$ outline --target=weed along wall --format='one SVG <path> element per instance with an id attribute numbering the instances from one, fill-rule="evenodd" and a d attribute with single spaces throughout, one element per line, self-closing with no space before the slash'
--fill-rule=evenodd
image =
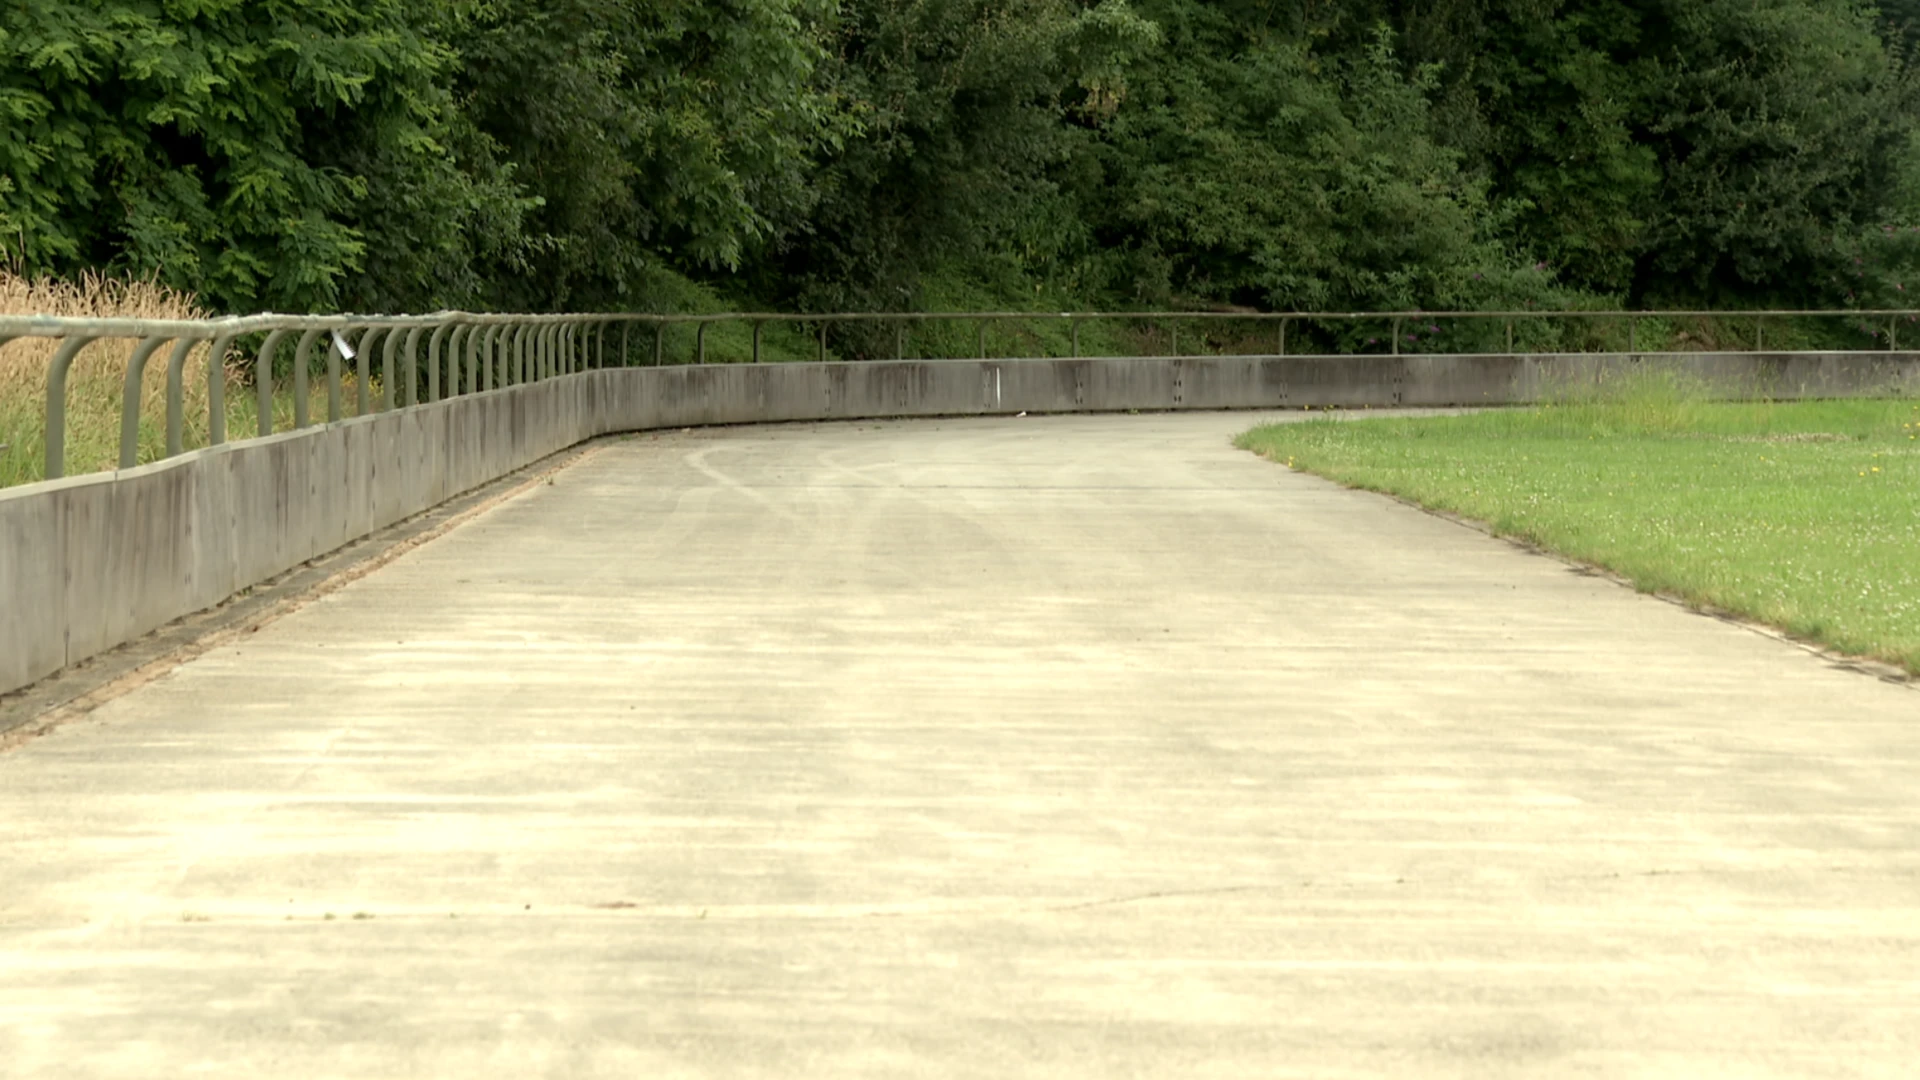
<path id="1" fill-rule="evenodd" d="M 0 489 L 0 692 L 13 690 L 229 597 L 286 570 L 587 439 L 619 432 L 710 424 L 921 416 L 1142 410 L 1491 405 L 1535 401 L 1557 387 L 1646 364 L 1671 364 L 1729 396 L 1824 397 L 1920 390 L 1920 361 L 1913 353 L 1723 354 L 1663 356 L 1489 356 L 1225 357 L 914 361 L 717 365 L 597 370 L 195 451 L 151 465 Z"/>

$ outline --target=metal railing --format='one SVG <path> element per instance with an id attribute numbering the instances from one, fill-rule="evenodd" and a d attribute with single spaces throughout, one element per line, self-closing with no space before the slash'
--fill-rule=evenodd
<path id="1" fill-rule="evenodd" d="M 355 416 L 608 367 L 608 329 L 621 328 L 613 350 L 613 367 L 633 364 L 634 329 L 651 330 L 649 364 L 665 364 L 668 328 L 693 326 L 689 362 L 706 363 L 710 328 L 745 323 L 751 334 L 750 360 L 762 361 L 764 329 L 773 324 L 811 327 L 817 360 L 828 359 L 829 331 L 838 326 L 892 327 L 895 358 L 907 358 L 910 329 L 932 323 L 974 323 L 977 355 L 988 358 L 988 330 L 998 324 L 1067 326 L 1070 356 L 1080 356 L 1081 327 L 1101 321 L 1168 326 L 1166 355 L 1180 355 L 1180 325 L 1233 323 L 1271 326 L 1273 354 L 1287 355 L 1291 328 L 1378 324 L 1386 334 L 1366 340 L 1365 347 L 1395 353 L 1424 339 L 1403 333 L 1409 322 L 1433 332 L 1418 351 L 1434 353 L 1441 323 L 1503 323 L 1505 352 L 1515 351 L 1514 326 L 1552 320 L 1625 322 L 1627 352 L 1638 352 L 1640 327 L 1648 320 L 1703 318 L 1753 320 L 1751 349 L 1763 349 L 1768 321 L 1811 318 L 1873 320 L 1872 339 L 1877 347 L 1897 348 L 1899 325 L 1920 316 L 1909 310 L 1834 311 L 1784 310 L 1733 312 L 1695 311 L 1250 312 L 1229 310 L 1088 312 L 734 313 L 670 315 L 615 313 L 528 315 L 447 312 L 414 316 L 294 316 L 270 314 L 203 320 L 84 319 L 44 317 L 0 317 L 0 349 L 19 339 L 58 339 L 47 369 L 43 476 L 56 479 L 65 473 L 67 382 L 74 359 L 97 340 L 132 341 L 124 373 L 118 463 L 123 469 L 138 464 L 144 372 L 150 358 L 168 344 L 164 459 L 184 451 L 186 363 L 194 346 L 206 342 L 207 445 L 226 442 L 228 358 L 235 345 L 259 340 L 248 365 L 257 401 L 257 435 L 274 431 L 275 364 L 291 345 L 292 428 L 311 427 L 310 385 L 314 347 L 325 338 L 326 423 L 343 420 L 344 364 L 354 363 Z M 1885 346 L 1879 346 L 1878 320 L 1886 320 Z M 379 352 L 378 380 L 371 369 L 374 352 Z"/>
<path id="2" fill-rule="evenodd" d="M 549 378 L 603 365 L 606 327 L 624 316 L 536 315 L 480 315 L 450 313 L 424 316 L 300 316 L 264 315 L 206 320 L 0 318 L 0 347 L 22 338 L 59 339 L 47 367 L 43 475 L 50 479 L 65 475 L 67 382 L 74 358 L 95 341 L 121 339 L 134 341 L 124 372 L 118 464 L 124 469 L 138 464 L 140 410 L 147 362 L 164 346 L 172 344 L 166 369 L 165 458 L 183 452 L 186 364 L 195 345 L 210 343 L 206 358 L 208 446 L 226 442 L 227 359 L 236 342 L 259 337 L 249 370 L 257 399 L 257 435 L 274 433 L 274 365 L 284 347 L 292 345 L 291 382 L 294 429 L 311 427 L 310 383 L 315 345 L 325 338 L 326 423 L 344 419 L 344 363 L 354 364 L 355 416 Z M 378 378 L 371 369 L 375 352 L 379 355 Z"/>

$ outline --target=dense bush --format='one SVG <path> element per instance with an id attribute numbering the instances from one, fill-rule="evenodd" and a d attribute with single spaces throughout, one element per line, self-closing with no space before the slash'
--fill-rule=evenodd
<path id="1" fill-rule="evenodd" d="M 743 306 L 899 308 L 967 298 L 996 305 L 1222 305 L 1280 309 L 1901 304 L 1920 267 L 1920 165 L 1911 74 L 1920 5 L 1896 0 L 1877 10 L 1846 0 L 1352 0 L 1310 4 L 1195 0 L 0 0 L 0 244 L 16 269 L 69 275 L 90 268 L 156 276 L 225 309 L 644 308 L 679 303 L 689 278 Z"/>

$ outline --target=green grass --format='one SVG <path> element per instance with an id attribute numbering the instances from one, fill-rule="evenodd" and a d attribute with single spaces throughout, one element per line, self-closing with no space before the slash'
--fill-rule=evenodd
<path id="1" fill-rule="evenodd" d="M 120 406 L 118 380 L 82 379 L 69 389 L 65 469 L 69 476 L 112 469 L 118 466 L 120 431 Z M 44 398 L 41 394 L 15 395 L 0 393 L 0 488 L 42 480 L 44 473 Z M 257 406 L 253 388 L 235 380 L 226 387 L 226 432 L 229 442 L 252 437 L 257 433 Z M 156 395 L 151 395 L 139 421 L 138 459 L 142 464 L 162 459 L 165 451 L 165 412 Z M 209 445 L 209 422 L 204 395 L 195 394 L 183 416 L 183 449 L 191 450 Z M 293 397 L 284 390 L 274 396 L 275 431 L 293 430 Z M 326 417 L 324 388 L 317 385 L 310 396 L 310 416 L 319 421 Z M 354 414 L 354 389 L 350 382 L 345 388 L 344 407 L 347 415 Z"/>
<path id="2" fill-rule="evenodd" d="M 1418 419 L 1326 420 L 1264 426 L 1244 434 L 1237 444 L 1293 468 L 1485 522 L 1497 532 L 1617 572 L 1641 588 L 1777 626 L 1801 638 L 1920 673 L 1920 401 L 1887 399 L 1785 403 L 1713 404 L 1670 379 L 1652 378 L 1535 408 Z"/>

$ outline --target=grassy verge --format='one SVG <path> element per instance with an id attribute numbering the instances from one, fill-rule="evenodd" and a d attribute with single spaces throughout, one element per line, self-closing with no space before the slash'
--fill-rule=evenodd
<path id="1" fill-rule="evenodd" d="M 0 314 L 181 319 L 205 317 L 191 297 L 142 281 L 125 282 L 92 275 L 71 282 L 31 280 L 0 270 Z M 71 366 L 67 391 L 68 471 L 74 473 L 113 468 L 117 461 L 125 364 L 134 342 L 100 341 L 82 350 Z M 47 365 L 59 343 L 49 339 L 22 338 L 0 347 L 0 487 L 33 481 L 42 477 Z M 164 442 L 164 402 L 166 355 L 164 350 L 146 365 L 142 399 L 141 445 L 145 461 L 157 456 Z M 189 369 L 198 376 L 185 381 L 183 434 L 191 445 L 204 445 L 207 437 L 205 347 L 194 352 Z M 252 423 L 251 394 L 240 394 L 229 386 L 228 402 L 244 406 L 244 413 L 233 413 L 228 430 L 243 431 Z"/>
<path id="2" fill-rule="evenodd" d="M 1709 404 L 1670 380 L 1653 378 L 1610 392 L 1533 408 L 1437 418 L 1307 422 L 1260 427 L 1242 436 L 1238 444 L 1293 468 L 1487 522 L 1499 533 L 1611 569 L 1639 587 L 1774 625 L 1802 638 L 1920 672 L 1920 401 L 1887 399 L 1796 403 Z"/>

